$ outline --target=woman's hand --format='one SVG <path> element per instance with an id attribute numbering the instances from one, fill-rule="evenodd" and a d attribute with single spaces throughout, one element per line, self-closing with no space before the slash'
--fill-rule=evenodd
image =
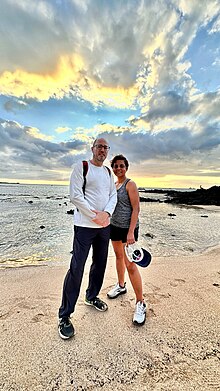
<path id="1" fill-rule="evenodd" d="M 127 239 L 127 243 L 128 245 L 136 243 L 135 242 L 134 233 L 128 232 Z"/>

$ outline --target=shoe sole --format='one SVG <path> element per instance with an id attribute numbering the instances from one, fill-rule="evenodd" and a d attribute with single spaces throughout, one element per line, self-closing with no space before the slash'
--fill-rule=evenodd
<path id="1" fill-rule="evenodd" d="M 65 339 L 64 340 L 72 338 L 76 333 L 74 328 L 74 330 L 73 335 L 69 336 L 69 337 L 64 335 L 60 332 L 59 325 L 59 318 L 58 320 L 58 333 L 61 339 Z"/>
<path id="2" fill-rule="evenodd" d="M 136 321 L 133 321 L 133 324 L 136 326 L 141 326 L 145 324 L 146 318 L 146 314 L 145 317 L 144 321 L 140 323 Z"/>
<path id="3" fill-rule="evenodd" d="M 95 309 L 101 312 L 105 312 L 108 308 L 107 304 L 105 309 L 100 309 L 91 303 L 84 301 L 84 302 L 86 305 L 94 307 Z"/>
<path id="4" fill-rule="evenodd" d="M 114 299 L 121 295 L 128 293 L 127 292 L 127 290 L 125 291 L 120 292 L 114 296 L 109 296 L 108 292 L 107 294 L 107 297 L 110 299 Z"/>
<path id="5" fill-rule="evenodd" d="M 68 337 L 69 336 L 64 336 L 60 331 L 58 328 L 58 333 L 61 339 L 65 340 L 70 339 L 75 336 L 75 330 L 73 334 L 74 335 L 72 335 Z"/>

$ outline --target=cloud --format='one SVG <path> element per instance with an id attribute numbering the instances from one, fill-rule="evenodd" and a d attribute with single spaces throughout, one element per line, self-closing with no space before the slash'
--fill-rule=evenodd
<path id="1" fill-rule="evenodd" d="M 90 148 L 95 137 L 103 137 L 108 140 L 111 148 L 109 154 L 109 160 L 116 154 L 121 153 L 125 154 L 131 163 L 131 172 L 146 174 L 146 170 L 151 166 L 151 171 L 148 176 L 156 172 L 159 176 L 163 176 L 165 172 L 169 175 L 176 173 L 183 175 L 194 172 L 194 175 L 207 175 L 207 170 L 217 177 L 219 169 L 215 161 L 219 161 L 220 141 L 220 133 L 219 122 L 208 126 L 201 122 L 193 133 L 190 128 L 176 128 L 159 132 L 135 132 L 129 126 L 123 127 L 101 125 L 90 130 L 91 137 L 86 131 L 77 133 L 70 141 L 58 143 L 45 139 L 38 129 L 27 126 L 23 126 L 14 121 L 8 121 L 1 119 L 0 124 L 0 135 L 1 139 L 0 154 L 0 172 L 2 177 L 15 178 L 19 171 L 19 178 L 37 178 L 37 172 L 41 179 L 62 180 L 63 178 L 68 179 L 72 164 L 78 160 L 82 160 L 91 156 Z"/>
<path id="2" fill-rule="evenodd" d="M 33 137 L 39 139 L 49 141 L 53 140 L 53 136 L 48 136 L 40 132 L 39 129 L 38 129 L 34 127 L 27 127 L 27 126 L 24 128 L 27 133 L 28 134 Z"/>
<path id="3" fill-rule="evenodd" d="M 69 175 L 70 168 L 76 159 L 85 158 L 86 154 L 90 147 L 87 143 L 79 138 L 67 142 L 55 143 L 49 140 L 36 129 L 28 126 L 23 126 L 14 121 L 8 121 L 1 119 L 0 122 L 0 135 L 1 139 L 0 152 L 0 176 L 10 178 L 14 170 L 18 171 L 21 179 L 22 175 L 26 178 L 32 178 L 38 175 L 43 179 L 47 178 L 47 172 L 54 172 L 54 174 L 57 178 L 57 172 L 61 171 L 65 171 L 67 176 Z"/>
<path id="4" fill-rule="evenodd" d="M 212 27 L 209 31 L 209 34 L 219 33 L 220 31 L 220 14 L 216 19 L 212 25 Z"/>
<path id="5" fill-rule="evenodd" d="M 190 105 L 188 100 L 183 96 L 174 91 L 168 91 L 163 94 L 159 93 L 153 95 L 149 102 L 149 109 L 146 116 L 142 116 L 143 121 L 145 119 L 149 121 L 154 120 L 154 119 L 159 120 L 165 117 L 169 117 L 188 114 L 190 110 Z"/>
<path id="6" fill-rule="evenodd" d="M 67 132 L 71 130 L 71 128 L 66 126 L 61 126 L 63 127 L 58 127 L 54 130 L 58 133 L 63 133 Z"/>
<path id="7" fill-rule="evenodd" d="M 7 96 L 2 98 L 8 119 L 13 119 L 15 113 L 20 122 L 1 120 L 0 125 L 1 138 L 0 153 L 0 168 L 2 175 L 10 177 L 15 170 L 25 177 L 29 176 L 45 178 L 65 178 L 75 160 L 91 157 L 90 147 L 94 138 L 99 134 L 106 137 L 111 145 L 109 157 L 120 152 L 125 153 L 131 162 L 131 169 L 150 175 L 163 176 L 167 169 L 168 174 L 203 175 L 217 176 L 219 172 L 219 90 L 210 92 L 200 91 L 195 73 L 195 57 L 199 67 L 205 69 L 207 73 L 215 71 L 219 64 L 219 51 L 215 51 L 219 22 L 220 3 L 215 0 L 171 0 L 166 2 L 159 0 L 149 2 L 140 0 L 123 2 L 119 1 L 75 0 L 60 1 L 42 0 L 36 2 L 8 0 L 1 1 L 0 29 L 1 38 L 0 53 L 0 94 Z M 194 58 L 190 53 L 196 40 L 201 49 Z M 206 59 L 211 61 L 199 62 L 199 57 L 203 50 L 209 51 Z M 203 47 L 200 41 L 208 31 L 209 46 Z M 53 141 L 58 138 L 69 136 L 69 141 L 60 143 Z M 43 129 L 54 129 L 49 137 L 40 128 L 44 120 Z M 54 107 L 63 115 L 62 120 L 52 112 Z M 48 109 L 49 115 L 45 122 L 44 109 Z M 210 77 L 198 70 L 197 76 Z M 26 118 L 21 109 L 28 108 Z"/>
<path id="8" fill-rule="evenodd" d="M 68 1 L 67 3 L 47 1 L 31 2 L 24 0 L 17 2 L 10 0 L 4 0 L 1 6 L 1 20 L 2 24 L 1 37 L 3 43 L 1 47 L 0 81 L 3 94 L 21 97 L 30 97 L 41 101 L 52 98 L 61 99 L 65 96 L 74 95 L 95 105 L 103 105 L 120 108 L 131 108 L 140 103 L 143 110 L 147 110 L 149 100 L 157 88 L 161 92 L 172 84 L 180 92 L 193 89 L 194 84 L 187 72 L 190 66 L 189 62 L 183 60 L 184 55 L 200 27 L 212 21 L 219 11 L 219 7 L 215 1 L 193 1 L 147 2 L 126 2 L 126 5 L 114 0 L 110 2 L 86 1 L 82 6 L 79 1 Z"/>
<path id="9" fill-rule="evenodd" d="M 213 66 L 220 67 L 220 57 L 217 57 L 213 63 L 212 64 Z"/>
<path id="10" fill-rule="evenodd" d="M 27 109 L 28 105 L 27 103 L 21 100 L 20 100 L 10 99 L 12 100 L 7 100 L 4 104 L 4 109 L 9 112 L 16 113 L 17 111 Z"/>

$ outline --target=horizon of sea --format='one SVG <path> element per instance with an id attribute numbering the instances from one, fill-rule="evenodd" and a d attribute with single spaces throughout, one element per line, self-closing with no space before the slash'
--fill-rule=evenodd
<path id="1" fill-rule="evenodd" d="M 0 183 L 0 192 L 1 223 L 0 240 L 0 268 L 47 264 L 58 265 L 69 262 L 72 245 L 73 227 L 73 216 L 66 212 L 75 207 L 69 202 L 69 187 L 65 185 L 37 185 Z M 220 207 L 214 208 L 176 205 L 160 202 L 141 202 L 139 244 L 149 250 L 153 256 L 160 256 L 167 257 L 179 255 L 197 254 L 209 248 L 220 245 Z M 154 197 L 164 200 L 164 194 L 155 193 Z"/>

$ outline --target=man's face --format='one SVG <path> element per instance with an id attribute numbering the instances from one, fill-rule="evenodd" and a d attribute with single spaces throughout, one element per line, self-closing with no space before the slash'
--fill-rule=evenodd
<path id="1" fill-rule="evenodd" d="M 102 139 L 97 139 L 93 147 L 92 146 L 93 158 L 94 160 L 100 162 L 104 162 L 107 156 L 109 148 L 108 144 L 105 139 L 100 138 Z"/>

